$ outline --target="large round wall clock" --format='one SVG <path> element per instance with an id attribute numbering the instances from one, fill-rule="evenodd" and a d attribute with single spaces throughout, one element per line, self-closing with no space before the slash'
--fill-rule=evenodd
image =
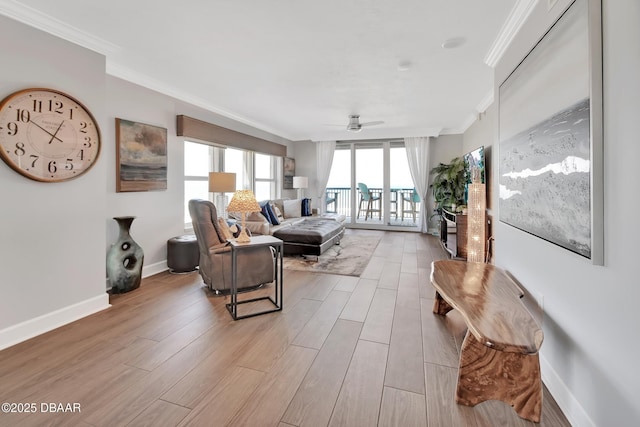
<path id="1" fill-rule="evenodd" d="M 28 178 L 43 182 L 58 182 L 75 178 L 85 173 L 96 163 L 100 150 L 100 132 L 96 121 L 90 112 L 78 101 L 65 93 L 50 89 L 35 88 L 18 91 L 6 97 L 0 104 L 0 156 L 11 168 Z"/>

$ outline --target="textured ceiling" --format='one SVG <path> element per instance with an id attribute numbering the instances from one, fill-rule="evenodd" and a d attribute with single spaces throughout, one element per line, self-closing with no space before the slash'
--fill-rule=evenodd
<path id="1" fill-rule="evenodd" d="M 120 0 L 99 1 L 73 0 L 0 0 L 0 12 L 106 54 L 108 73 L 163 92 L 291 140 L 360 139 L 432 135 L 463 132 L 493 93 L 493 69 L 484 62 L 515 5 L 513 0 L 348 0 L 224 0 L 142 1 Z M 383 120 L 384 124 L 365 128 L 359 133 L 346 132 L 349 114 L 360 114 L 362 122 Z M 443 41 L 461 37 L 465 42 L 455 49 L 442 49 Z"/>

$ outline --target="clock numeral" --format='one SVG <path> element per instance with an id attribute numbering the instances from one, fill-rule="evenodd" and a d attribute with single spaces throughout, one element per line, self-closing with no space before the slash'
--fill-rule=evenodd
<path id="1" fill-rule="evenodd" d="M 87 123 L 85 122 L 80 122 L 80 127 L 79 132 L 83 133 L 87 133 L 86 127 L 87 129 Z"/>
<path id="2" fill-rule="evenodd" d="M 63 114 L 63 104 L 61 101 L 57 101 L 49 100 L 49 111 L 55 112 L 59 114 Z"/>
<path id="3" fill-rule="evenodd" d="M 74 159 L 66 159 L 66 162 L 64 168 L 66 170 L 73 170 L 73 165 L 72 160 Z"/>
<path id="4" fill-rule="evenodd" d="M 92 144 L 91 141 L 91 137 L 87 136 L 83 139 L 85 139 L 85 143 L 84 141 L 83 146 L 88 147 L 86 148 L 91 148 Z"/>
<path id="5" fill-rule="evenodd" d="M 16 110 L 17 116 L 17 121 L 27 123 L 30 121 L 30 112 L 27 110 L 22 109 L 18 109 Z"/>
<path id="6" fill-rule="evenodd" d="M 84 149 L 81 149 L 76 157 L 79 157 L 81 161 L 84 160 Z"/>
<path id="7" fill-rule="evenodd" d="M 19 142 L 15 144 L 16 148 L 14 151 L 15 155 L 18 156 L 22 156 L 26 154 L 26 152 L 24 148 L 24 144 L 25 143 Z"/>
<path id="8" fill-rule="evenodd" d="M 71 107 L 69 110 L 69 120 L 73 120 L 73 110 Z"/>
<path id="9" fill-rule="evenodd" d="M 17 123 L 13 122 L 9 122 L 7 125 L 8 132 L 7 130 L 8 135 L 12 136 L 17 134 L 18 130 L 18 126 Z"/>
<path id="10" fill-rule="evenodd" d="M 48 171 L 53 174 L 57 172 L 57 168 L 56 161 L 50 161 L 48 165 Z"/>
<path id="11" fill-rule="evenodd" d="M 39 156 L 35 155 L 31 154 L 33 155 L 30 155 L 30 158 L 34 159 L 33 160 L 31 164 L 31 167 L 34 168 L 36 163 L 39 158 Z"/>
<path id="12" fill-rule="evenodd" d="M 43 112 L 42 111 L 42 101 L 38 100 L 33 100 L 33 111 L 39 113 Z"/>

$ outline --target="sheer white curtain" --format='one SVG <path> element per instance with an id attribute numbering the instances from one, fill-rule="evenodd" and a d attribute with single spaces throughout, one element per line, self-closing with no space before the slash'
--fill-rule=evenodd
<path id="1" fill-rule="evenodd" d="M 426 233 L 428 229 L 428 211 L 426 205 L 428 199 L 429 181 L 429 155 L 430 137 L 406 137 L 404 140 L 410 172 L 417 192 L 420 197 L 421 205 L 419 218 L 420 232 Z"/>
<path id="2" fill-rule="evenodd" d="M 316 171 L 317 189 L 316 198 L 319 202 L 318 210 L 320 214 L 324 213 L 326 207 L 325 203 L 326 197 L 326 188 L 331 170 L 334 153 L 336 145 L 336 141 L 320 141 L 316 143 Z"/>

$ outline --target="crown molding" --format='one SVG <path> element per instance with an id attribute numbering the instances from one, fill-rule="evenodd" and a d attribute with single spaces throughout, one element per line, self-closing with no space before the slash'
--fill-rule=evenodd
<path id="1" fill-rule="evenodd" d="M 468 129 L 478 118 L 478 113 L 473 113 L 468 115 L 466 119 L 462 123 L 460 127 L 454 128 L 447 128 L 443 129 L 442 134 L 445 135 L 449 135 L 464 134 Z"/>
<path id="2" fill-rule="evenodd" d="M 477 106 L 476 109 L 478 113 L 483 113 L 493 104 L 494 100 L 494 92 L 493 87 L 490 92 L 483 98 Z"/>
<path id="3" fill-rule="evenodd" d="M 492 68 L 496 66 L 513 39 L 533 10 L 539 0 L 518 0 L 511 11 L 507 19 L 503 25 L 497 37 L 485 57 L 484 62 Z"/>
<path id="4" fill-rule="evenodd" d="M 106 73 L 122 79 L 173 97 L 177 99 L 197 106 L 271 134 L 277 137 L 292 140 L 283 132 L 253 121 L 209 103 L 198 97 L 116 63 L 113 60 L 113 56 L 120 51 L 121 47 L 65 23 L 51 16 L 13 0 L 0 0 L 0 14 L 68 41 L 106 56 Z"/>
<path id="5" fill-rule="evenodd" d="M 200 98 L 166 83 L 124 66 L 107 58 L 106 65 L 106 73 L 112 76 L 163 94 L 184 102 L 204 109 L 217 114 L 244 124 L 268 133 L 276 137 L 291 140 L 295 139 L 282 131 L 248 119 L 235 113 L 212 104 Z"/>
<path id="6" fill-rule="evenodd" d="M 476 108 L 476 112 L 469 114 L 459 127 L 455 128 L 446 128 L 443 132 L 443 134 L 464 134 L 479 118 L 481 114 L 485 112 L 488 107 L 494 102 L 494 93 L 493 88 L 479 103 Z"/>
<path id="7" fill-rule="evenodd" d="M 59 20 L 30 7 L 12 0 L 0 0 L 0 14 L 58 37 L 106 56 L 113 54 L 119 51 L 121 47 L 65 23 Z"/>

